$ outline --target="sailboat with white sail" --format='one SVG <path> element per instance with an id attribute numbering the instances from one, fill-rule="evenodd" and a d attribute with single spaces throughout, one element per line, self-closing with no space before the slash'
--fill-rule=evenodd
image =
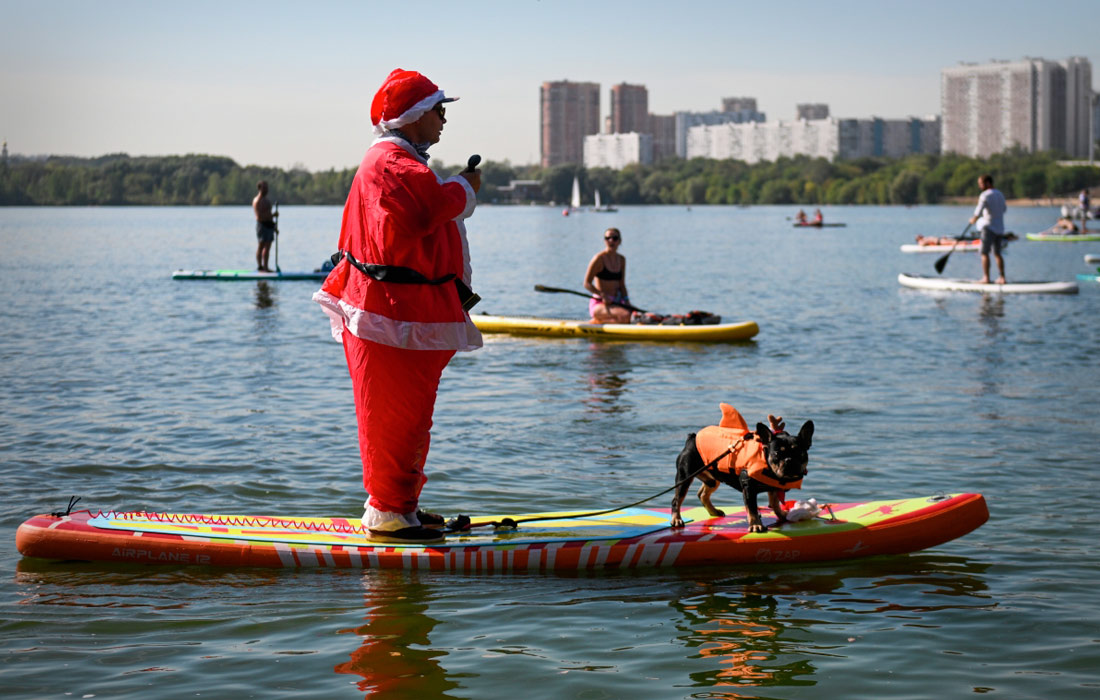
<path id="1" fill-rule="evenodd" d="M 617 208 L 611 205 L 602 205 L 601 202 L 600 192 L 597 188 L 594 193 L 594 206 L 592 207 L 592 211 L 597 212 L 616 212 Z"/>
<path id="2" fill-rule="evenodd" d="M 576 175 L 573 180 L 570 205 L 562 211 L 562 216 L 568 216 L 573 211 L 581 211 L 581 206 L 580 187 L 578 178 Z"/>

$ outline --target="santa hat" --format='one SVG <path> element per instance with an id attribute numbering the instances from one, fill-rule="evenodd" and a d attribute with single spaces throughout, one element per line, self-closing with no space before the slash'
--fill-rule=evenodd
<path id="1" fill-rule="evenodd" d="M 374 97 L 371 106 L 371 118 L 375 134 L 380 135 L 387 131 L 415 122 L 438 103 L 455 101 L 459 98 L 447 98 L 442 90 L 421 73 L 398 68 L 390 73 Z"/>

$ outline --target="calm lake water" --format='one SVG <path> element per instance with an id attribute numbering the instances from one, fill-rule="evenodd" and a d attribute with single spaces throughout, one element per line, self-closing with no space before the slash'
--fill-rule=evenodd
<path id="1" fill-rule="evenodd" d="M 717 421 L 720 400 L 737 405 L 751 422 L 777 412 L 795 426 L 812 418 L 818 427 L 803 495 L 834 502 L 979 490 L 988 500 L 992 519 L 967 537 L 921 553 L 840 564 L 557 575 L 464 575 L 450 573 L 152 568 L 23 560 L 13 546 L 18 523 L 82 495 L 81 508 L 358 516 L 363 498 L 351 396 L 344 360 L 307 282 L 175 282 L 173 268 L 251 267 L 255 241 L 249 208 L 0 209 L 0 473 L 2 495 L 0 658 L 6 698 L 747 698 L 930 698 L 984 694 L 1007 698 L 1093 698 L 1100 692 L 1100 603 L 1096 549 L 1100 401 L 1100 284 L 1072 296 L 993 296 L 923 293 L 898 287 L 899 271 L 932 274 L 936 256 L 899 253 L 918 233 L 955 234 L 965 225 L 969 207 L 833 207 L 824 213 L 847 228 L 795 231 L 788 207 L 641 207 L 564 217 L 554 208 L 481 208 L 469 223 L 480 312 L 581 317 L 584 299 L 531 291 L 535 283 L 576 289 L 607 225 L 622 228 L 633 303 L 663 313 L 703 309 L 760 323 L 755 342 L 727 345 L 627 343 L 489 337 L 483 350 L 458 355 L 442 376 L 424 504 L 449 514 L 596 508 L 638 500 L 671 486 L 674 460 L 687 432 Z M 279 263 L 284 270 L 313 269 L 334 249 L 340 218 L 339 207 L 282 207 Z M 1073 280 L 1100 245 L 1019 242 L 1006 255 L 1009 278 Z M 1054 208 L 1012 208 L 1006 222 L 1017 233 L 1041 230 L 1057 217 Z M 978 256 L 955 252 L 944 274 L 977 278 Z M 715 500 L 735 504 L 740 496 L 727 488 Z"/>

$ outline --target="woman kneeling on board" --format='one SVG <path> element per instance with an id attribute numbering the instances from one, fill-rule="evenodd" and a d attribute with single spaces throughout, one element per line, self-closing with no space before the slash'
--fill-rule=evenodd
<path id="1" fill-rule="evenodd" d="M 621 241 L 621 232 L 616 228 L 609 228 L 604 233 L 605 248 L 593 257 L 586 270 L 584 288 L 594 295 L 589 303 L 589 311 L 593 323 L 630 323 L 632 311 L 623 304 L 630 305 L 625 282 L 626 258 L 617 251 Z"/>

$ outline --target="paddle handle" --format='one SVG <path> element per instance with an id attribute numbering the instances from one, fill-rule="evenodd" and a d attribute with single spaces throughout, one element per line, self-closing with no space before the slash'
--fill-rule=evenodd
<path id="1" fill-rule="evenodd" d="M 469 157 L 465 171 L 471 173 L 475 171 L 478 165 L 481 161 L 481 156 L 478 154 L 474 154 Z"/>

